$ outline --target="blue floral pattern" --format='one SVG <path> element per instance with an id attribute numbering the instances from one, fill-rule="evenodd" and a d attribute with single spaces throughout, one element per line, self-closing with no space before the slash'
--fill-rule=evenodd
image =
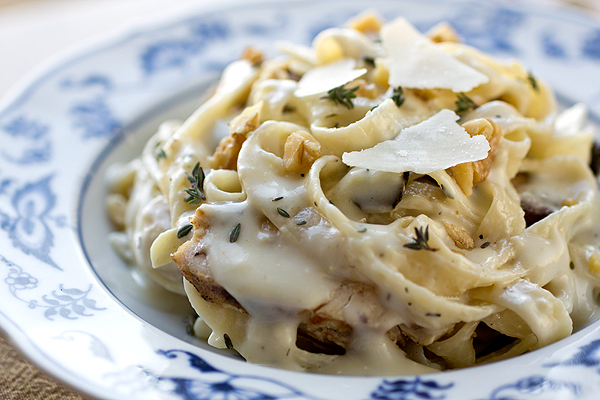
<path id="1" fill-rule="evenodd" d="M 413 378 L 394 380 L 384 380 L 379 386 L 371 395 L 371 399 L 376 400 L 441 400 L 446 399 L 445 393 L 453 387 L 454 383 L 441 384 L 434 380 L 428 379 L 423 379 L 418 376 Z"/>
<path id="2" fill-rule="evenodd" d="M 572 396 L 577 396 L 580 392 L 580 386 L 569 382 L 565 382 L 551 379 L 541 376 L 532 376 L 521 379 L 514 383 L 503 385 L 497 388 L 491 393 L 490 397 L 484 400 L 517 400 L 535 398 L 539 399 L 560 398 L 569 398 Z"/>
<path id="3" fill-rule="evenodd" d="M 144 49 L 140 57 L 142 69 L 148 74 L 153 74 L 159 71 L 163 70 L 179 68 L 186 65 L 191 59 L 199 55 L 204 50 L 208 43 L 214 44 L 214 42 L 225 38 L 229 35 L 230 29 L 227 23 L 220 21 L 200 21 L 191 25 L 188 31 L 189 35 L 183 38 L 173 39 L 161 41 L 153 44 Z"/>
<path id="4" fill-rule="evenodd" d="M 15 145 L 9 153 L 6 148 L 0 150 L 2 158 L 9 162 L 22 165 L 37 164 L 50 160 L 52 152 L 52 144 L 48 137 L 49 135 L 49 126 L 37 121 L 21 115 L 10 120 L 1 127 L 0 130 L 11 138 L 11 143 Z"/>
<path id="5" fill-rule="evenodd" d="M 89 98 L 85 100 L 79 100 L 71 106 L 69 113 L 71 117 L 73 126 L 75 129 L 83 133 L 83 139 L 109 137 L 117 134 L 121 132 L 123 128 L 122 122 L 117 118 L 109 105 L 109 97 L 114 88 L 113 84 L 109 77 L 99 74 L 91 74 L 83 78 L 79 79 L 67 78 L 61 82 L 61 87 L 65 90 L 78 92 L 89 93 Z"/>
<path id="6" fill-rule="evenodd" d="M 50 227 L 51 223 L 62 228 L 65 224 L 64 217 L 53 217 L 52 212 L 56 202 L 56 198 L 50 187 L 52 175 L 48 175 L 35 182 L 29 183 L 15 189 L 10 199 L 11 210 L 0 210 L 0 228 L 6 232 L 14 247 L 18 248 L 26 254 L 32 255 L 41 261 L 57 269 L 61 269 L 50 256 L 50 252 L 53 245 L 54 235 Z M 4 180 L 4 187 L 7 188 L 11 182 Z"/>
<path id="7" fill-rule="evenodd" d="M 156 376 L 156 381 L 162 390 L 175 394 L 186 400 L 211 400 L 215 399 L 248 400 L 267 400 L 300 398 L 310 400 L 318 400 L 319 398 L 311 396 L 291 386 L 270 378 L 250 375 L 234 374 L 216 368 L 197 355 L 187 351 L 177 350 L 159 350 L 159 354 L 171 359 L 181 356 L 187 357 L 189 366 L 201 374 L 196 378 L 188 378 L 165 376 Z M 271 387 L 271 392 L 267 389 L 257 390 L 255 386 L 256 381 L 267 383 L 266 388 Z M 250 381 L 253 385 L 248 384 Z"/>
<path id="8" fill-rule="evenodd" d="M 34 309 L 40 308 L 44 310 L 44 317 L 49 320 L 53 320 L 54 316 L 60 316 L 67 319 L 76 319 L 80 316 L 90 317 L 95 315 L 88 310 L 100 311 L 106 309 L 97 307 L 95 300 L 88 298 L 88 295 L 92 289 L 91 284 L 86 291 L 75 288 L 65 288 L 61 283 L 58 290 L 52 290 L 50 295 L 41 295 L 41 301 L 34 299 L 23 299 L 21 292 L 37 288 L 39 283 L 38 279 L 26 272 L 19 266 L 0 255 L 0 259 L 9 269 L 8 274 L 4 280 L 14 298 L 27 304 L 29 308 Z"/>

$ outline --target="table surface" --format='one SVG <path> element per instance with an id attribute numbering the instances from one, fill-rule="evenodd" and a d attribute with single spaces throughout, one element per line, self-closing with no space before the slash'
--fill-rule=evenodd
<path id="1" fill-rule="evenodd" d="M 109 32 L 125 28 L 134 21 L 158 17 L 167 13 L 174 13 L 196 4 L 215 3 L 219 0 L 22 0 L 0 0 L 0 52 L 3 56 L 0 60 L 0 99 L 19 86 L 14 83 L 35 73 L 36 67 L 55 57 L 60 57 L 60 53 L 71 47 L 79 45 Z M 87 398 L 56 381 L 30 364 L 0 335 L 0 398 L 4 400 L 27 400 L 31 399 L 58 400 L 81 400 Z M 597 12 L 600 19 L 600 0 L 571 0 L 567 2 Z M 545 2 L 557 0 L 527 0 Z"/>

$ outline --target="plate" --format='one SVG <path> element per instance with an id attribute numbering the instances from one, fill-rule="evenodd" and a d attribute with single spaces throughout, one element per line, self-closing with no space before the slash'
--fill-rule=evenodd
<path id="1" fill-rule="evenodd" d="M 455 371 L 418 376 L 348 377 L 300 373 L 249 364 L 213 349 L 185 333 L 191 310 L 186 300 L 161 290 L 122 262 L 111 249 L 106 236 L 110 231 L 104 207 L 104 178 L 109 165 L 134 158 L 162 120 L 187 117 L 200 103 L 204 91 L 219 78 L 220 71 L 249 45 L 273 50 L 273 42 L 281 38 L 308 44 L 318 31 L 339 24 L 366 8 L 375 8 L 388 19 L 403 15 L 424 31 L 443 19 L 453 24 L 466 42 L 501 58 L 517 58 L 554 88 L 564 106 L 583 100 L 590 108 L 593 120 L 600 114 L 600 22 L 575 10 L 557 7 L 535 7 L 512 2 L 489 2 L 433 0 L 365 1 L 305 1 L 246 3 L 217 10 L 192 12 L 162 22 L 134 28 L 130 32 L 89 47 L 47 68 L 5 103 L 0 114 L 0 326 L 29 359 L 54 376 L 90 396 L 115 399 L 363 399 L 395 400 L 408 399 L 594 399 L 600 388 L 600 323 L 594 324 L 553 345 L 507 361 Z"/>

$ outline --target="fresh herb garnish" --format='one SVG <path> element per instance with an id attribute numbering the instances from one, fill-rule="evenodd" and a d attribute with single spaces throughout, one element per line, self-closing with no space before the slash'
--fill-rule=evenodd
<path id="1" fill-rule="evenodd" d="M 391 98 L 399 108 L 403 104 L 404 100 L 404 92 L 402 87 L 398 85 L 398 87 L 393 89 L 393 93 L 391 97 Z"/>
<path id="2" fill-rule="evenodd" d="M 203 192 L 203 184 L 205 177 L 203 170 L 198 161 L 194 167 L 191 175 L 186 172 L 188 180 L 191 184 L 191 188 L 184 190 L 189 196 L 183 200 L 187 202 L 192 205 L 199 204 L 207 198 Z"/>
<path id="3" fill-rule="evenodd" d="M 344 84 L 340 86 L 332 89 L 328 91 L 326 96 L 322 96 L 321 99 L 328 99 L 332 100 L 336 104 L 342 105 L 351 110 L 354 106 L 352 99 L 356 98 L 356 94 L 354 92 L 359 88 L 358 86 L 348 89 L 344 88 Z"/>
<path id="4" fill-rule="evenodd" d="M 364 62 L 371 65 L 371 66 L 375 66 L 375 59 L 372 57 L 368 56 L 364 56 L 363 58 Z"/>
<path id="5" fill-rule="evenodd" d="M 183 226 L 177 231 L 177 238 L 180 239 L 188 235 L 193 228 L 193 225 L 189 224 L 187 224 Z"/>
<path id="6" fill-rule="evenodd" d="M 529 71 L 527 79 L 530 84 L 534 90 L 534 91 L 539 92 L 539 85 L 538 87 L 537 81 Z"/>
<path id="7" fill-rule="evenodd" d="M 433 248 L 428 244 L 429 236 L 429 225 L 423 231 L 423 227 L 415 227 L 415 232 L 416 236 L 413 240 L 413 242 L 408 243 L 404 244 L 404 247 L 415 250 L 420 250 L 437 251 L 438 249 Z"/>
<path id="8" fill-rule="evenodd" d="M 426 316 L 431 317 L 441 317 L 441 314 L 439 313 L 435 313 L 429 312 L 425 314 Z"/>
<path id="9" fill-rule="evenodd" d="M 228 334 L 224 334 L 223 337 L 226 346 L 228 350 L 233 350 L 234 348 L 233 344 Z"/>
<path id="10" fill-rule="evenodd" d="M 290 218 L 290 214 L 285 210 L 279 207 L 277 207 L 277 212 L 282 216 L 286 218 Z"/>
<path id="11" fill-rule="evenodd" d="M 364 227 L 359 229 L 356 231 L 360 233 L 365 233 L 367 230 L 368 229 Z"/>
<path id="12" fill-rule="evenodd" d="M 236 242 L 239 236 L 241 227 L 241 223 L 237 223 L 233 229 L 231 231 L 229 235 L 229 239 L 230 243 L 232 243 Z"/>
<path id="13" fill-rule="evenodd" d="M 284 198 L 282 197 L 284 196 L 281 196 L 277 197 L 271 200 L 274 202 L 278 201 Z"/>
<path id="14" fill-rule="evenodd" d="M 491 243 L 488 241 L 484 242 L 480 247 L 482 249 L 484 249 L 488 247 Z"/>
<path id="15" fill-rule="evenodd" d="M 188 335 L 193 336 L 195 335 L 194 326 L 195 323 L 198 317 L 195 315 L 189 315 L 185 318 L 186 332 Z"/>
<path id="16" fill-rule="evenodd" d="M 457 96 L 457 101 L 456 99 L 455 103 L 457 107 L 456 111 L 457 113 L 461 113 L 478 107 L 478 105 L 464 93 L 460 92 Z"/>
<path id="17" fill-rule="evenodd" d="M 307 221 L 303 220 L 298 222 L 295 224 L 299 226 L 307 224 Z"/>
<path id="18" fill-rule="evenodd" d="M 162 158 L 162 159 L 166 159 L 167 157 L 166 153 L 162 147 L 159 150 L 159 148 L 162 144 L 161 140 L 160 142 L 159 140 L 155 145 L 154 149 L 154 153 L 157 160 L 157 161 Z"/>

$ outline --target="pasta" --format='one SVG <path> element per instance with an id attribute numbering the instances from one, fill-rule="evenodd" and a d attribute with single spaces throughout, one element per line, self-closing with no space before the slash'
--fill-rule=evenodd
<path id="1" fill-rule="evenodd" d="M 558 341 L 597 318 L 600 257 L 598 246 L 599 209 L 597 180 L 589 166 L 594 137 L 581 103 L 559 113 L 553 92 L 516 61 L 502 62 L 460 42 L 451 27 L 441 24 L 424 36 L 402 17 L 386 23 L 368 11 L 350 20 L 345 27 L 323 30 L 309 47 L 283 42 L 277 45 L 284 56 L 266 60 L 253 48 L 226 68 L 212 96 L 184 122 L 166 121 L 146 145 L 141 156 L 111 174 L 108 202 L 111 218 L 119 228 L 110 238 L 122 255 L 167 289 L 187 296 L 199 316 L 195 331 L 216 348 L 233 348 L 249 361 L 296 370 L 360 375 L 420 373 L 477 365 L 518 355 Z M 228 122 L 228 134 L 219 136 L 217 127 Z"/>

